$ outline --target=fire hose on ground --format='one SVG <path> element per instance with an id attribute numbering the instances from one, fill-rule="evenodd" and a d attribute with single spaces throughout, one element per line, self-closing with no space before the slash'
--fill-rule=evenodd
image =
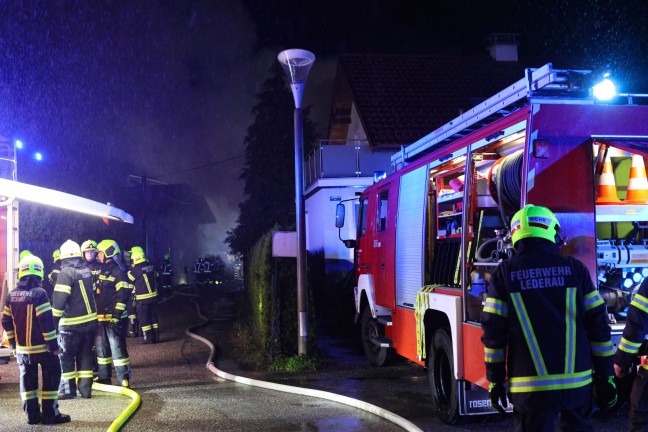
<path id="1" fill-rule="evenodd" d="M 107 430 L 109 432 L 117 432 L 134 413 L 138 408 L 141 402 L 141 399 L 138 393 L 128 388 L 117 386 L 102 384 L 95 382 L 92 386 L 93 390 L 119 394 L 132 398 L 132 400 L 128 407 L 116 418 Z"/>
<path id="2" fill-rule="evenodd" d="M 383 418 L 401 427 L 405 430 L 412 432 L 423 432 L 420 428 L 408 420 L 389 411 L 375 405 L 360 400 L 329 392 L 318 390 L 275 383 L 238 376 L 222 371 L 216 367 L 214 362 L 215 352 L 215 345 L 210 341 L 194 332 L 200 328 L 209 324 L 210 320 L 201 313 L 199 305 L 194 302 L 198 311 L 198 316 L 204 321 L 187 329 L 186 334 L 190 337 L 206 344 L 210 348 L 210 353 L 206 367 L 217 376 L 223 379 L 255 387 L 324 399 L 343 404 L 366 411 Z"/>

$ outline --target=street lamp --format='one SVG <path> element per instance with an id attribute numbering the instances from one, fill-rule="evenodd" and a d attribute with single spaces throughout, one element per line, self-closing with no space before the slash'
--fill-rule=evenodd
<path id="1" fill-rule="evenodd" d="M 296 224 L 297 250 L 297 291 L 298 313 L 298 354 L 307 354 L 308 342 L 308 312 L 306 250 L 305 212 L 303 188 L 304 179 L 303 170 L 303 121 L 302 98 L 305 83 L 309 72 L 315 60 L 314 54 L 306 50 L 300 49 L 289 49 L 279 53 L 277 58 L 289 79 L 295 103 L 294 118 L 294 145 Z"/>

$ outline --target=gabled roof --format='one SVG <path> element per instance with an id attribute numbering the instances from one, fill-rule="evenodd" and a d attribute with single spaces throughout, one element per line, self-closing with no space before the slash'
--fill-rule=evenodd
<path id="1" fill-rule="evenodd" d="M 517 62 L 497 62 L 489 56 L 454 56 L 364 55 L 344 54 L 339 57 L 337 74 L 335 79 L 329 139 L 345 139 L 351 119 L 351 105 L 355 104 L 370 145 L 374 148 L 395 148 L 410 144 L 451 120 L 475 105 L 524 77 L 524 66 Z M 529 67 L 538 65 L 523 65 Z"/>

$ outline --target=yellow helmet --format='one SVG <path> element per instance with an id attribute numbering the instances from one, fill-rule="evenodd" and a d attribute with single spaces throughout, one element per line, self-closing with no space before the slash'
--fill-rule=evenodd
<path id="1" fill-rule="evenodd" d="M 19 255 L 19 260 L 21 260 L 26 256 L 34 255 L 31 252 L 31 251 L 24 249 L 26 250 L 21 251 Z"/>
<path id="2" fill-rule="evenodd" d="M 60 256 L 61 254 L 59 249 L 57 249 L 53 252 L 52 256 L 53 258 L 53 262 L 56 263 L 60 258 Z"/>
<path id="3" fill-rule="evenodd" d="M 545 207 L 528 204 L 514 215 L 511 222 L 511 236 L 514 248 L 518 241 L 524 238 L 534 237 L 546 239 L 553 243 L 557 243 L 556 237 L 560 235 L 560 224 L 552 211 Z"/>
<path id="4" fill-rule="evenodd" d="M 87 251 L 97 251 L 97 244 L 95 241 L 91 240 L 87 240 L 81 244 L 81 252 L 84 253 Z"/>
<path id="5" fill-rule="evenodd" d="M 130 252 L 130 256 L 133 263 L 134 264 L 138 264 L 146 261 L 146 257 L 143 248 L 138 246 L 135 246 L 131 248 Z"/>
<path id="6" fill-rule="evenodd" d="M 64 259 L 77 257 L 81 258 L 81 251 L 79 245 L 75 242 L 71 240 L 67 240 L 60 248 L 60 259 Z"/>
<path id="7" fill-rule="evenodd" d="M 97 246 L 98 251 L 103 253 L 106 258 L 110 258 L 120 253 L 121 251 L 117 243 L 113 240 L 102 240 Z"/>
<path id="8" fill-rule="evenodd" d="M 18 276 L 21 280 L 24 276 L 34 275 L 42 279 L 44 274 L 44 266 L 41 259 L 36 256 L 32 255 L 27 255 L 22 258 L 19 263 L 18 268 Z"/>

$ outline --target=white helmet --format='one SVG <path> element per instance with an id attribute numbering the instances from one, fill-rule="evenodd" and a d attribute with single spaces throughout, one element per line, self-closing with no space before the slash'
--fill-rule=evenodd
<path id="1" fill-rule="evenodd" d="M 71 240 L 67 240 L 60 248 L 60 259 L 63 259 L 77 257 L 81 258 L 82 257 L 80 248 L 79 244 Z"/>

